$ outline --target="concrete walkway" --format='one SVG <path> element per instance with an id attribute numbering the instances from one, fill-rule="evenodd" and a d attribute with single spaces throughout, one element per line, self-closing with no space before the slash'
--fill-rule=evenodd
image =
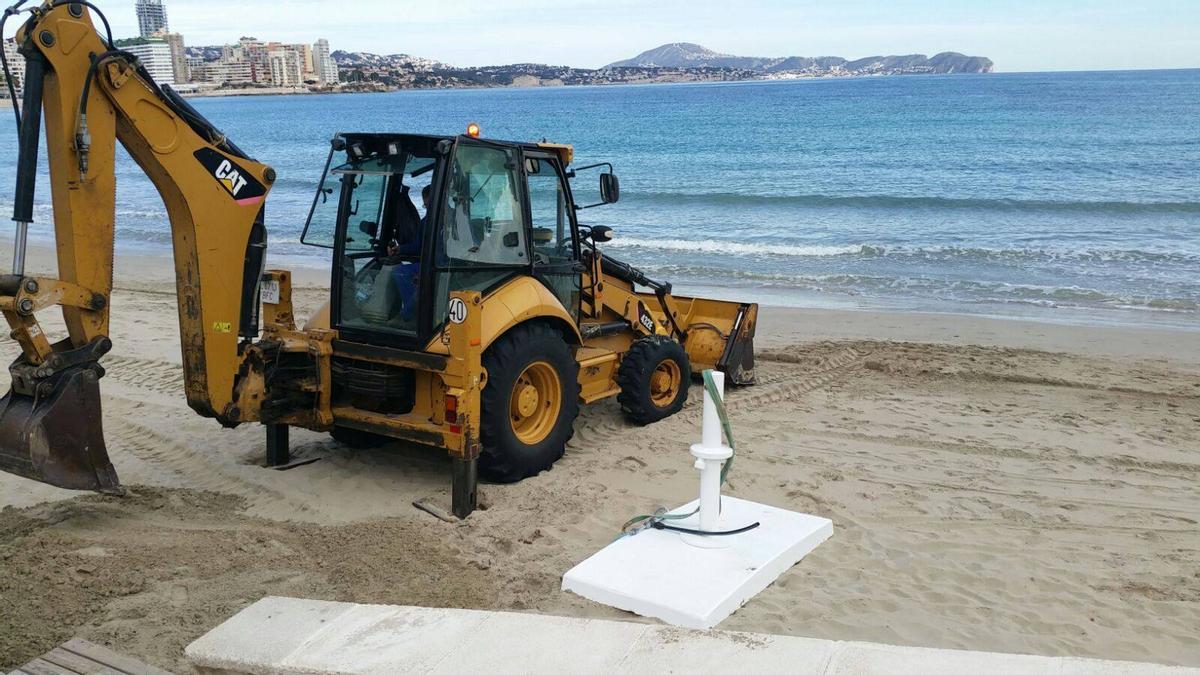
<path id="1" fill-rule="evenodd" d="M 942 673 L 1072 675 L 1200 675 L 1200 670 L 1138 663 L 919 648 L 724 631 L 697 631 L 637 623 L 502 612 L 354 604 L 267 596 L 187 647 L 186 655 L 200 670 L 277 675 L 324 673 L 554 673 L 740 673 L 937 675 Z"/>

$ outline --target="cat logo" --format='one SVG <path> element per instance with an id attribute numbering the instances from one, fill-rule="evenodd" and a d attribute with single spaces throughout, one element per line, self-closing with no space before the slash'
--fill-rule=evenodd
<path id="1" fill-rule="evenodd" d="M 220 181 L 232 195 L 236 198 L 241 190 L 246 186 L 247 181 L 233 165 L 228 159 L 222 161 L 214 172 L 215 177 Z"/>
<path id="2" fill-rule="evenodd" d="M 261 203 L 265 198 L 267 189 L 247 171 L 233 160 L 211 148 L 202 148 L 193 154 L 196 158 L 239 205 L 248 205 Z"/>

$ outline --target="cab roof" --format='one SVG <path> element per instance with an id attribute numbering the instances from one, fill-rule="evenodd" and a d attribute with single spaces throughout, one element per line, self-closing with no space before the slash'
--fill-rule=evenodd
<path id="1" fill-rule="evenodd" d="M 397 143 L 406 148 L 432 155 L 441 141 L 452 141 L 468 137 L 463 135 L 455 136 L 445 136 L 421 134 L 366 132 L 339 132 L 335 138 L 343 139 L 348 146 L 360 142 L 367 154 L 384 154 L 389 143 Z M 488 144 L 530 150 L 542 150 L 557 153 L 564 166 L 573 162 L 573 145 L 546 142 L 534 143 L 483 138 L 475 139 Z"/>

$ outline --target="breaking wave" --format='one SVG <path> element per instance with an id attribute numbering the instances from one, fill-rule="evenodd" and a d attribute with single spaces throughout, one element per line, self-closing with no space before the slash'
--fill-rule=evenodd
<path id="1" fill-rule="evenodd" d="M 911 197 L 887 195 L 838 196 L 814 194 L 762 194 L 727 192 L 697 193 L 675 192 L 630 192 L 623 196 L 632 201 L 645 201 L 671 203 L 698 203 L 728 206 L 779 205 L 818 207 L 842 207 L 868 209 L 940 209 L 1024 212 L 1079 212 L 1117 214 L 1172 213 L 1200 213 L 1200 202 L 1077 201 L 959 198 L 920 196 Z"/>
<path id="2" fill-rule="evenodd" d="M 1172 288 L 1173 293 L 1181 293 L 1182 297 L 1167 297 L 1133 293 L 1122 293 L 1078 286 L 1059 286 L 968 280 L 915 275 L 902 277 L 865 274 L 801 274 L 777 273 L 738 269 L 722 269 L 704 266 L 664 264 L 644 266 L 648 273 L 665 277 L 715 281 L 723 279 L 732 285 L 746 285 L 771 289 L 791 289 L 808 292 L 858 296 L 916 297 L 970 303 L 1026 304 L 1047 307 L 1075 307 L 1193 312 L 1200 311 L 1200 289 Z"/>
<path id="3" fill-rule="evenodd" d="M 1186 265 L 1192 264 L 1200 265 L 1200 253 L 1093 248 L 1079 249 L 1050 249 L 1028 248 L 997 249 L 977 247 L 939 246 L 899 246 L 868 244 L 834 245 L 813 245 L 782 243 L 725 241 L 721 240 L 649 239 L 633 237 L 619 237 L 604 246 L 615 248 L 634 248 L 647 250 L 725 254 L 739 256 L 815 257 L 819 258 L 840 256 L 862 258 L 902 257 L 930 261 L 958 260 L 964 262 L 1048 262 L 1058 260 L 1068 260 L 1093 263 L 1112 262 Z"/>
<path id="4" fill-rule="evenodd" d="M 737 255 L 765 255 L 803 257 L 819 257 L 860 254 L 865 247 L 857 245 L 836 246 L 818 245 L 800 245 L 765 243 L 752 243 L 712 240 L 665 239 L 661 240 L 619 237 L 604 246 L 617 248 L 630 247 L 685 252 L 718 253 Z"/>

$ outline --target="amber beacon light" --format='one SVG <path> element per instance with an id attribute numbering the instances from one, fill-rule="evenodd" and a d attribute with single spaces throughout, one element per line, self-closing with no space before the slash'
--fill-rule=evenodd
<path id="1" fill-rule="evenodd" d="M 467 135 L 473 138 L 479 138 L 481 131 L 480 127 L 477 123 L 473 123 L 468 124 L 466 131 Z"/>

